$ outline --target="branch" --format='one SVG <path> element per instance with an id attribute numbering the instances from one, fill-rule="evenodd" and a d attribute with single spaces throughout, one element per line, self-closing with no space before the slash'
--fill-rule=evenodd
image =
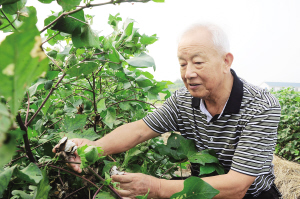
<path id="1" fill-rule="evenodd" d="M 12 23 L 19 17 L 17 15 L 16 19 L 12 22 L 10 22 L 10 21 L 3 11 L 1 10 L 3 9 L 0 10 L 6 19 L 9 23 L 9 25 L 11 25 L 18 33 L 18 31 Z"/>
<path id="2" fill-rule="evenodd" d="M 8 22 L 10 22 L 9 24 L 1 28 L 0 30 L 2 30 L 11 25 L 15 28 L 13 29 L 17 29 L 13 26 L 13 23 L 17 20 L 19 16 L 19 12 L 18 11 L 16 18 L 11 22 L 8 20 Z M 3 11 L 2 13 L 4 14 Z M 2 10 L 1 9 L 1 11 L 2 11 Z"/>
<path id="3" fill-rule="evenodd" d="M 25 133 L 23 136 L 23 138 L 25 145 L 25 150 L 28 157 L 30 161 L 31 162 L 35 163 L 36 161 L 31 151 L 28 138 L 27 132 L 27 128 L 24 124 L 21 118 L 20 113 L 19 113 L 16 118 L 17 121 L 22 131 L 26 132 Z"/>
<path id="4" fill-rule="evenodd" d="M 63 74 L 54 87 L 53 89 L 52 87 L 45 99 L 42 103 L 38 110 L 36 112 L 31 118 L 27 124 L 26 125 L 27 128 L 33 120 L 35 118 L 42 108 L 53 92 L 58 86 L 59 84 L 65 76 L 66 74 L 67 73 L 63 73 Z"/>
<path id="5" fill-rule="evenodd" d="M 99 189 L 99 187 L 95 184 L 89 180 L 83 177 L 72 172 L 62 168 L 52 165 L 42 165 L 38 167 L 48 166 L 59 169 L 71 174 L 76 176 L 88 182 L 94 186 Z"/>
<path id="6" fill-rule="evenodd" d="M 164 172 L 159 178 L 161 178 L 170 170 L 179 164 L 181 164 L 181 163 L 186 161 L 189 159 L 185 159 L 182 161 L 177 163 Z"/>
<path id="7" fill-rule="evenodd" d="M 94 73 L 92 73 L 93 83 L 92 92 L 93 90 L 93 97 L 94 111 L 95 115 L 96 113 L 94 124 L 94 132 L 96 132 L 97 120 L 98 120 L 97 117 L 98 119 L 97 114 L 97 107 L 96 100 L 95 85 L 95 78 Z"/>
<path id="8" fill-rule="evenodd" d="M 97 173 L 89 166 L 86 168 L 88 168 L 90 172 L 91 172 L 95 175 L 96 175 L 97 178 L 104 182 L 105 180 Z M 109 185 L 108 184 L 109 189 L 115 193 L 120 199 L 122 199 L 122 197 L 113 189 L 115 188 L 113 188 Z"/>
<path id="9" fill-rule="evenodd" d="M 59 34 L 61 32 L 59 32 L 49 38 L 41 44 L 41 46 L 45 43 L 47 42 Z"/>
<path id="10" fill-rule="evenodd" d="M 28 92 L 25 93 L 27 93 L 28 101 L 28 105 L 26 114 L 25 123 L 26 125 L 27 121 L 29 112 L 30 103 L 30 100 Z"/>
<path id="11" fill-rule="evenodd" d="M 95 199 L 97 195 L 104 185 L 102 185 L 96 192 L 93 197 L 93 199 Z"/>
<path id="12" fill-rule="evenodd" d="M 51 57 L 47 55 L 48 58 L 61 70 L 62 73 L 63 71 L 63 69 L 59 66 L 58 65 L 55 60 L 51 58 Z"/>
<path id="13" fill-rule="evenodd" d="M 89 24 L 74 17 L 67 15 L 67 17 L 71 18 L 78 21 L 87 25 L 89 25 Z"/>
<path id="14" fill-rule="evenodd" d="M 155 105 L 152 104 L 141 100 L 133 99 L 131 100 L 123 100 L 112 104 L 108 106 L 107 107 L 107 108 L 120 103 L 122 102 L 131 101 L 137 101 L 145 103 L 150 105 L 157 109 Z"/>
<path id="15" fill-rule="evenodd" d="M 86 188 L 86 186 L 84 186 L 71 193 L 64 198 L 65 199 L 70 196 L 79 191 L 82 189 Z M 103 185 L 98 189 L 99 191 L 101 189 Z"/>
<path id="16" fill-rule="evenodd" d="M 73 93 L 73 95 L 77 95 L 85 98 L 91 102 L 93 103 L 93 101 L 89 99 L 89 98 L 83 95 L 77 93 Z"/>
<path id="17" fill-rule="evenodd" d="M 9 166 L 14 162 L 24 157 L 26 157 L 26 155 L 22 155 L 24 156 L 21 156 L 15 159 L 11 160 L 12 161 L 5 166 Z"/>

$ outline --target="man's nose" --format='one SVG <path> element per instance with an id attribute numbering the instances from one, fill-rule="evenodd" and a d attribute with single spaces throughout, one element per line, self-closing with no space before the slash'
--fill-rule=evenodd
<path id="1" fill-rule="evenodd" d="M 189 64 L 191 63 L 187 64 L 185 73 L 185 77 L 186 79 L 190 79 L 196 77 L 197 77 L 197 72 L 196 74 L 195 67 L 194 68 L 193 64 Z"/>

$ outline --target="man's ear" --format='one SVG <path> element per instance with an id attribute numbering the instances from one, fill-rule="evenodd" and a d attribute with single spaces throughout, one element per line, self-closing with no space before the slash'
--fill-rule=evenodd
<path id="1" fill-rule="evenodd" d="M 224 68 L 224 72 L 227 73 L 230 71 L 230 68 L 232 64 L 234 58 L 232 54 L 229 52 L 230 53 L 226 53 L 224 57 L 224 62 L 225 66 Z"/>

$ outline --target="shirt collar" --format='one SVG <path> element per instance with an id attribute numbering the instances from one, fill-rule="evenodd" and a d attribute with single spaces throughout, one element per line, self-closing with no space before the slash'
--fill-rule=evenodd
<path id="1" fill-rule="evenodd" d="M 240 108 L 243 96 L 243 83 L 238 77 L 233 69 L 230 69 L 231 72 L 234 78 L 232 89 L 230 95 L 223 111 L 222 115 L 227 113 L 239 113 Z M 193 97 L 192 100 L 192 106 L 195 108 L 199 109 L 200 103 L 200 98 L 197 98 Z"/>

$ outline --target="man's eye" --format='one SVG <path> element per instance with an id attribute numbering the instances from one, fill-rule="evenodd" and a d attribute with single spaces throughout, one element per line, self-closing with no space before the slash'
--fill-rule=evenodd
<path id="1" fill-rule="evenodd" d="M 195 62 L 195 64 L 199 65 L 203 63 L 204 62 Z"/>
<path id="2" fill-rule="evenodd" d="M 186 64 L 180 64 L 181 68 L 182 67 L 186 66 Z"/>

